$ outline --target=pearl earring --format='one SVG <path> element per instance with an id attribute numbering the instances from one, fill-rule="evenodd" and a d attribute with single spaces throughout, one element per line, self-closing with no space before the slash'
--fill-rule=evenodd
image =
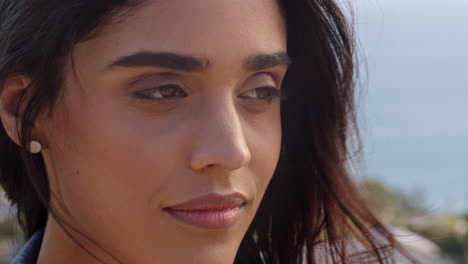
<path id="1" fill-rule="evenodd" d="M 29 151 L 34 154 L 39 153 L 41 152 L 42 146 L 40 142 L 33 140 L 32 140 L 29 145 Z"/>

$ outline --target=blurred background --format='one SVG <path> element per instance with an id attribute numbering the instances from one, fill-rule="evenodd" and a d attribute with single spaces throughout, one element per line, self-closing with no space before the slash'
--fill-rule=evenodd
<path id="1" fill-rule="evenodd" d="M 359 179 L 372 208 L 391 226 L 401 228 L 402 239 L 426 258 L 423 263 L 468 263 L 468 58 L 468 0 L 353 0 L 353 8 L 357 34 L 361 48 L 361 93 L 358 97 L 361 128 L 367 173 Z M 421 235 L 406 236 L 411 231 Z"/>
<path id="2" fill-rule="evenodd" d="M 357 176 L 365 196 L 374 212 L 395 232 L 400 240 L 425 263 L 444 264 L 468 264 L 468 64 L 468 0 L 353 0 L 351 4 L 361 51 L 361 63 L 360 92 L 358 96 L 359 116 L 364 147 L 363 154 L 367 168 L 366 174 Z M 7 263 L 15 243 L 11 244 L 10 239 L 17 229 L 11 217 L 11 210 L 0 192 L 0 264 Z"/>

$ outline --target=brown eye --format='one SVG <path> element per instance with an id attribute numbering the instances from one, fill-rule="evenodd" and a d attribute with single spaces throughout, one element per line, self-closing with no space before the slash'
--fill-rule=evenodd
<path id="1" fill-rule="evenodd" d="M 188 95 L 182 88 L 177 85 L 171 84 L 153 88 L 135 93 L 136 98 L 146 99 L 165 100 L 172 100 L 174 99 L 187 97 Z"/>
<path id="2" fill-rule="evenodd" d="M 251 99 L 255 99 L 257 100 L 270 102 L 275 98 L 279 98 L 280 96 L 280 90 L 276 88 L 268 86 L 264 87 L 260 87 L 249 91 L 244 93 L 240 96 L 240 98 Z"/>

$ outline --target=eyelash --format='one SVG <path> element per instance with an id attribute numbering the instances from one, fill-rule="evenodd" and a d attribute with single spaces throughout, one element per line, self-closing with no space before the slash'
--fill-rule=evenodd
<path id="1" fill-rule="evenodd" d="M 264 91 L 268 91 L 269 93 L 269 94 L 266 98 L 258 99 L 248 97 L 244 96 L 242 97 L 241 95 L 241 98 L 264 101 L 264 102 L 271 103 L 274 99 L 278 98 L 280 99 L 282 98 L 281 94 L 281 90 L 271 86 L 262 86 L 249 91 L 248 92 L 263 90 Z"/>
<path id="2" fill-rule="evenodd" d="M 188 95 L 184 90 L 177 85 L 171 84 L 165 85 L 145 90 L 134 93 L 134 96 L 139 99 L 148 100 L 167 101 L 169 102 L 178 100 L 178 99 L 187 97 Z M 268 91 L 269 93 L 268 97 L 258 99 L 245 96 L 239 97 L 250 100 L 256 100 L 267 103 L 271 103 L 274 99 L 279 98 L 279 99 L 284 98 L 280 90 L 274 87 L 270 86 L 263 86 L 247 91 L 250 92 L 256 91 L 258 93 L 259 90 Z M 180 90 L 175 92 L 179 94 L 179 96 L 172 96 L 161 98 L 154 97 L 154 94 L 158 92 L 160 96 L 164 96 L 161 93 L 163 88 L 175 88 Z M 183 95 L 180 95 L 180 91 L 182 91 Z M 174 91 L 173 92 L 170 94 L 174 94 Z"/>
<path id="3" fill-rule="evenodd" d="M 188 96 L 186 92 L 181 89 L 178 85 L 170 84 L 166 85 L 165 85 L 145 90 L 137 92 L 134 94 L 136 98 L 141 99 L 150 100 L 167 101 L 171 101 L 186 97 Z M 160 98 L 154 97 L 154 95 L 157 91 L 162 97 L 161 90 L 163 88 L 178 88 L 179 90 L 178 92 L 182 91 L 185 94 L 182 96 L 172 97 Z"/>

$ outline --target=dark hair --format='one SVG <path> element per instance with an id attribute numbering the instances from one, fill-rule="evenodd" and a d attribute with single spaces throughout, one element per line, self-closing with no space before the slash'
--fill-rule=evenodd
<path id="1" fill-rule="evenodd" d="M 286 20 L 287 28 L 288 53 L 293 61 L 282 84 L 288 95 L 281 108 L 283 132 L 281 156 L 277 168 L 254 220 L 243 240 L 236 257 L 236 263 L 274 263 L 297 264 L 307 260 L 307 263 L 367 263 L 371 261 L 388 264 L 395 249 L 412 259 L 398 244 L 392 235 L 372 214 L 366 207 L 350 177 L 350 157 L 349 144 L 357 139 L 354 103 L 355 59 L 355 43 L 352 29 L 341 9 L 334 0 L 279 0 Z M 66 59 L 70 57 L 75 44 L 89 38 L 111 19 L 136 6 L 138 1 L 121 0 L 0 0 L 0 93 L 3 88 L 2 83 L 12 76 L 23 74 L 33 78 L 27 93 L 22 99 L 17 109 L 24 105 L 20 136 L 22 145 L 26 146 L 30 140 L 33 123 L 41 111 L 53 111 L 53 105 L 59 98 L 64 75 L 63 71 Z M 45 227 L 48 213 L 54 211 L 50 204 L 50 192 L 42 158 L 38 155 L 32 156 L 25 147 L 20 148 L 9 138 L 2 125 L 0 129 L 0 181 L 9 199 L 16 208 L 18 220 L 26 238 Z"/>

